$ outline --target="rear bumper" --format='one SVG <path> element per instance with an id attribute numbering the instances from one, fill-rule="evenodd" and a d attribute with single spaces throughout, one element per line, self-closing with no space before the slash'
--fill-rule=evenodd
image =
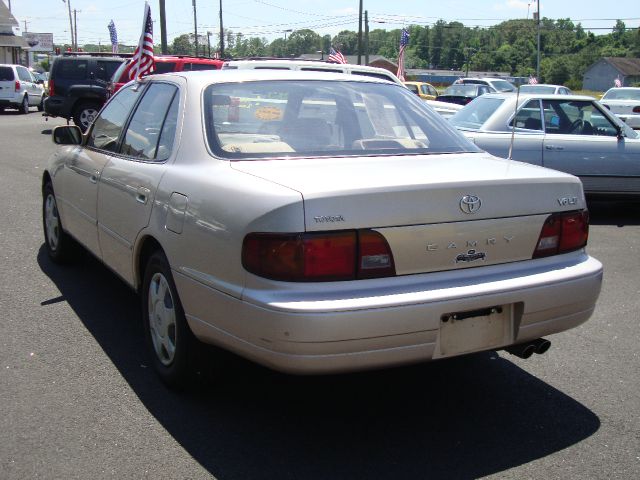
<path id="1" fill-rule="evenodd" d="M 0 107 L 11 107 L 15 108 L 21 105 L 22 99 L 22 97 L 18 98 L 4 98 L 0 99 Z"/>
<path id="2" fill-rule="evenodd" d="M 602 264 L 580 251 L 563 257 L 457 271 L 356 282 L 309 286 L 283 283 L 280 290 L 246 291 L 243 300 L 222 293 L 175 270 L 174 275 L 190 327 L 197 337 L 280 371 L 309 374 L 360 370 L 412 363 L 498 348 L 570 329 L 586 321 L 593 312 L 602 283 Z M 500 339 L 458 348 L 453 353 L 445 351 L 444 343 L 451 345 L 452 337 L 444 340 L 442 316 L 449 313 L 482 309 L 501 305 L 509 312 L 504 321 L 504 334 Z M 482 317 L 468 321 L 469 328 L 482 328 Z"/>
<path id="3" fill-rule="evenodd" d="M 45 98 L 44 103 L 44 110 L 46 115 L 54 117 L 62 117 L 67 119 L 71 117 L 71 107 L 65 98 L 56 96 Z"/>

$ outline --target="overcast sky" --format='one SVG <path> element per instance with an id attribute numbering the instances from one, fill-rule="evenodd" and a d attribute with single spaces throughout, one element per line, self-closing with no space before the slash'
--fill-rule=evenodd
<path id="1" fill-rule="evenodd" d="M 285 30 L 308 28 L 322 35 L 327 34 L 334 35 L 343 29 L 357 31 L 359 0 L 222 0 L 224 28 L 243 35 L 265 37 L 270 41 L 285 35 Z M 532 18 L 538 2 L 522 0 L 404 0 L 396 3 L 385 0 L 364 0 L 364 9 L 368 10 L 371 30 L 378 28 L 393 29 L 412 24 L 428 26 L 440 19 L 447 21 L 459 21 L 468 26 L 489 26 L 508 19 Z M 137 44 L 142 24 L 144 0 L 68 0 L 77 12 L 78 44 L 95 43 L 109 44 L 108 23 L 113 19 L 117 29 L 120 43 Z M 609 3 L 601 0 L 540 0 L 541 16 L 555 19 L 568 18 L 597 34 L 609 32 L 616 19 L 622 19 L 628 27 L 638 27 L 640 23 L 640 4 L 638 0 L 617 0 Z M 10 0 L 12 13 L 20 23 L 18 34 L 25 29 L 30 32 L 53 33 L 55 43 L 70 43 L 69 11 L 65 0 Z M 168 42 L 176 36 L 193 32 L 194 19 L 193 0 L 166 0 Z M 196 0 L 198 33 L 204 36 L 208 30 L 215 36 L 219 31 L 219 0 Z M 155 25 L 155 42 L 160 43 L 159 16 L 159 0 L 149 1 Z"/>

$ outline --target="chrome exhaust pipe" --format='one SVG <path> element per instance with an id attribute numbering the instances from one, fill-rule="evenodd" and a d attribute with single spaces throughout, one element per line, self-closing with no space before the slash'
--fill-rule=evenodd
<path id="1" fill-rule="evenodd" d="M 505 348 L 506 351 L 518 357 L 523 359 L 527 359 L 531 357 L 536 350 L 534 343 L 530 342 L 519 344 L 510 346 Z"/>
<path id="2" fill-rule="evenodd" d="M 538 354 L 543 354 L 547 351 L 548 351 L 551 345 L 551 341 L 541 338 L 537 339 L 532 342 L 535 348 L 535 353 Z"/>

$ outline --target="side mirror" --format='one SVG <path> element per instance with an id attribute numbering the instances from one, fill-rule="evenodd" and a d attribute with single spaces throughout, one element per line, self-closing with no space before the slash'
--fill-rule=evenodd
<path id="1" fill-rule="evenodd" d="M 40 79 L 39 78 L 36 82 L 37 84 L 44 85 L 44 80 Z"/>
<path id="2" fill-rule="evenodd" d="M 52 139 L 55 144 L 62 145 L 80 145 L 82 142 L 82 133 L 79 127 L 72 125 L 65 126 L 58 126 L 53 129 L 52 134 Z"/>

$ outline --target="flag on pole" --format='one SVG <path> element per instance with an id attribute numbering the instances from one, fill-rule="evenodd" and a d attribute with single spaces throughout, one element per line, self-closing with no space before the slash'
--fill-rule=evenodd
<path id="1" fill-rule="evenodd" d="M 404 55 L 406 47 L 409 42 L 409 32 L 403 28 L 401 35 L 400 42 L 400 46 L 398 58 L 398 67 L 397 76 L 400 80 L 404 82 L 405 78 Z"/>
<path id="2" fill-rule="evenodd" d="M 343 54 L 338 50 L 336 50 L 332 47 L 330 47 L 330 51 L 329 55 L 326 59 L 330 62 L 342 64 L 347 64 L 347 61 Z"/>
<path id="3" fill-rule="evenodd" d="M 622 87 L 622 83 L 619 77 L 617 77 L 614 81 L 614 87 L 618 88 Z"/>
<path id="4" fill-rule="evenodd" d="M 531 75 L 530 76 L 528 82 L 530 85 L 534 85 L 538 84 L 538 81 L 536 77 Z"/>
<path id="5" fill-rule="evenodd" d="M 110 40 L 112 45 L 112 53 L 118 53 L 118 41 L 116 28 L 113 20 L 112 19 L 108 25 L 108 28 L 110 36 Z"/>
<path id="6" fill-rule="evenodd" d="M 153 46 L 153 26 L 149 4 L 145 1 L 145 7 L 143 25 L 142 31 L 139 42 L 130 61 L 125 70 L 130 80 L 137 79 L 144 75 L 152 73 L 155 69 Z"/>

